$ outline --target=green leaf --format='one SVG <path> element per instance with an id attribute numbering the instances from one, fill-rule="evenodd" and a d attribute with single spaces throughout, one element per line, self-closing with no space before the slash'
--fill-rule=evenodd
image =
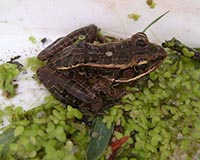
<path id="1" fill-rule="evenodd" d="M 190 140 L 186 139 L 184 140 L 182 140 L 181 144 L 181 148 L 186 151 L 189 150 L 190 150 Z"/>
<path id="2" fill-rule="evenodd" d="M 196 54 L 192 51 L 189 51 L 187 48 L 183 48 L 182 51 L 183 55 L 187 57 L 192 57 Z"/>
<path id="3" fill-rule="evenodd" d="M 14 130 L 12 129 L 8 129 L 10 130 L 7 130 L 1 134 L 0 135 L 0 144 L 3 144 L 2 148 L 0 148 L 0 159 L 7 159 L 9 155 L 8 151 L 9 149 L 9 144 L 13 142 L 15 139 L 14 134 Z"/>
<path id="4" fill-rule="evenodd" d="M 9 148 L 13 151 L 17 151 L 18 149 L 18 145 L 15 143 L 11 143 L 9 146 Z"/>
<path id="5" fill-rule="evenodd" d="M 141 15 L 134 13 L 130 14 L 128 16 L 129 19 L 132 19 L 136 21 L 141 17 Z"/>
<path id="6" fill-rule="evenodd" d="M 18 126 L 14 131 L 14 137 L 16 137 L 22 134 L 24 130 L 24 126 Z"/>
<path id="7" fill-rule="evenodd" d="M 59 140 L 61 142 L 65 142 L 66 140 L 66 132 L 65 134 L 63 126 L 58 126 L 56 129 L 56 136 L 57 140 Z"/>
<path id="8" fill-rule="evenodd" d="M 36 57 L 30 57 L 26 59 L 26 67 L 31 69 L 31 70 L 35 72 L 38 68 L 43 66 L 44 64 L 44 62 L 40 60 Z"/>
<path id="9" fill-rule="evenodd" d="M 170 12 L 168 11 L 166 12 L 151 22 L 142 32 L 146 32 L 147 28 L 148 29 L 154 24 L 168 13 Z M 153 3 L 152 7 L 155 7 Z"/>
<path id="10" fill-rule="evenodd" d="M 68 105 L 67 108 L 68 112 L 67 113 L 67 118 L 70 119 L 77 118 L 78 119 L 82 119 L 82 114 L 78 109 L 71 107 L 73 106 Z"/>
<path id="11" fill-rule="evenodd" d="M 76 108 L 75 117 L 80 120 L 81 118 L 82 120 L 82 113 L 78 110 Z"/>
<path id="12" fill-rule="evenodd" d="M 101 157 L 101 156 L 104 152 L 108 144 L 110 139 L 113 132 L 114 125 L 110 126 L 112 127 L 108 129 L 104 123 L 102 121 L 103 118 L 100 116 L 98 117 L 97 117 L 96 121 L 92 135 L 92 136 L 88 145 L 87 151 L 86 156 L 87 154 L 87 160 L 96 160 Z"/>
<path id="13" fill-rule="evenodd" d="M 156 72 L 153 72 L 149 74 L 151 80 L 154 81 L 158 78 L 158 76 Z"/>
<path id="14" fill-rule="evenodd" d="M 29 35 L 28 40 L 34 44 L 36 44 L 36 42 L 37 42 L 35 37 L 34 36 L 30 36 Z"/>
<path id="15" fill-rule="evenodd" d="M 3 91 L 3 95 L 4 95 L 9 98 L 14 97 L 16 93 L 15 89 L 17 85 L 12 83 L 14 82 L 13 81 L 20 72 L 17 67 L 17 65 L 8 63 L 5 63 L 0 65 L 0 87 Z"/>

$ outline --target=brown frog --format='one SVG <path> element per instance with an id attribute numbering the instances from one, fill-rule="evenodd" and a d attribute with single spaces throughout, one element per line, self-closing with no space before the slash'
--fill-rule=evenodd
<path id="1" fill-rule="evenodd" d="M 37 74 L 40 80 L 44 85 L 56 98 L 64 103 L 83 109 L 84 109 L 97 113 L 109 105 L 109 103 L 120 99 L 126 92 L 123 86 L 126 86 L 138 79 L 158 68 L 166 56 L 165 50 L 160 46 L 154 43 L 150 43 L 146 35 L 142 32 L 136 33 L 130 38 L 124 40 L 120 40 L 113 38 L 111 42 L 108 42 L 108 38 L 101 35 L 98 28 L 94 25 L 90 25 L 75 31 L 64 37 L 58 39 L 55 42 L 39 53 L 38 58 L 44 61 L 47 61 L 46 66 L 42 67 L 37 70 Z"/>

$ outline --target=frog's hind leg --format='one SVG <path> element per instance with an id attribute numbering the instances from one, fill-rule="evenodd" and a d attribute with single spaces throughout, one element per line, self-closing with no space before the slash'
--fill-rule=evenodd
<path id="1" fill-rule="evenodd" d="M 101 97 L 97 94 L 85 83 L 84 82 L 84 77 L 81 78 L 81 80 L 80 81 L 80 75 L 76 72 L 72 71 L 61 71 L 55 70 L 49 67 L 45 66 L 46 67 L 39 68 L 37 71 L 38 78 L 41 80 L 44 85 L 57 99 L 66 104 L 69 104 L 73 106 L 77 107 L 77 105 L 88 108 L 85 108 L 93 112 L 97 112 L 102 109 L 103 102 L 102 101 Z M 78 81 L 77 78 L 79 78 L 79 79 Z M 79 77 L 77 77 L 75 76 L 79 76 Z"/>
<path id="2" fill-rule="evenodd" d="M 61 51 L 68 46 L 74 44 L 82 35 L 84 40 L 84 41 L 92 43 L 95 39 L 96 39 L 97 35 L 98 28 L 94 25 L 91 25 L 84 27 L 74 31 L 66 36 L 58 39 L 51 44 L 46 48 L 39 53 L 38 58 L 43 61 L 47 60 L 55 54 Z"/>

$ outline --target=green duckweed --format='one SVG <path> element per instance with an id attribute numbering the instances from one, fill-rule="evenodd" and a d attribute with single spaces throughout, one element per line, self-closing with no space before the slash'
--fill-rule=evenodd
<path id="1" fill-rule="evenodd" d="M 130 158 L 141 159 L 150 159 L 154 156 L 154 159 L 175 159 L 184 155 L 184 158 L 188 159 L 192 159 L 197 153 L 200 140 L 199 131 L 200 125 L 199 112 L 200 114 L 199 105 L 200 95 L 198 91 L 200 87 L 199 83 L 200 79 L 199 74 L 199 65 L 194 61 L 186 57 L 181 56 L 181 57 L 171 52 L 161 67 L 149 75 L 150 79 L 143 81 L 143 83 L 135 86 L 140 90 L 134 93 L 126 95 L 122 100 L 127 105 L 118 105 L 110 108 L 110 114 L 104 117 L 103 121 L 107 124 L 108 127 L 114 122 L 122 127 L 124 129 L 119 133 L 114 131 L 113 136 L 119 138 L 127 135 L 131 137 L 132 141 L 126 143 L 118 152 L 118 157 L 119 159 L 126 156 L 129 160 Z M 130 146 L 134 144 L 134 148 Z"/>
<path id="2" fill-rule="evenodd" d="M 16 92 L 17 84 L 15 84 L 13 83 L 14 79 L 18 76 L 20 72 L 15 64 L 7 63 L 5 63 L 0 65 L 0 89 L 4 90 L 3 91 L 3 95 L 9 98 L 11 98 L 16 95 Z"/>
<path id="3" fill-rule="evenodd" d="M 200 141 L 200 120 L 199 116 L 200 110 L 200 87 L 199 83 L 200 79 L 200 65 L 196 62 L 187 57 L 180 56 L 171 51 L 162 65 L 156 70 L 145 77 L 137 81 L 137 84 L 133 87 L 126 87 L 130 90 L 133 91 L 122 98 L 123 104 L 116 105 L 106 110 L 103 116 L 103 120 L 109 130 L 115 123 L 115 128 L 112 135 L 112 139 L 119 139 L 125 136 L 129 136 L 128 140 L 115 154 L 115 159 L 126 160 L 130 159 L 133 160 L 154 159 L 156 160 L 175 159 L 179 158 L 184 159 L 191 159 L 198 156 L 199 145 Z M 91 135 L 92 127 L 86 125 L 84 119 L 84 114 L 77 109 L 70 106 L 66 106 L 61 103 L 50 96 L 45 98 L 45 103 L 31 110 L 26 112 L 19 106 L 9 106 L 0 112 L 0 118 L 7 116 L 11 124 L 1 129 L 0 142 L 0 155 L 0 159 L 43 159 L 47 160 L 56 159 L 61 160 L 65 159 L 68 160 L 85 159 L 90 136 L 95 136 L 95 132 Z M 100 158 L 102 160 L 107 158 L 112 154 L 112 150 L 110 144 Z M 35 70 L 39 67 L 36 65 Z"/>
<path id="4" fill-rule="evenodd" d="M 148 6 L 152 9 L 154 9 L 156 5 L 156 3 L 152 0 L 147 0 L 146 2 Z"/>
<path id="5" fill-rule="evenodd" d="M 7 116 L 9 117 L 11 124 L 6 127 L 2 128 L 3 132 L 0 137 L 0 142 L 1 142 L 6 141 L 4 144 L 4 148 L 8 148 L 6 152 L 0 149 L 0 159 L 5 158 L 11 157 L 14 159 L 57 159 L 59 160 L 64 159 L 84 159 L 85 151 L 83 148 L 86 148 L 89 136 L 86 126 L 82 122 L 77 119 L 82 119 L 82 114 L 78 110 L 74 109 L 70 106 L 66 107 L 65 108 L 63 104 L 51 97 L 47 97 L 45 103 L 31 110 L 25 112 L 18 107 L 10 106 L 6 108 L 4 114 L 9 113 Z M 13 133 L 13 138 L 7 143 L 6 138 L 9 133 Z M 14 116 L 18 113 L 15 112 L 18 111 L 19 116 Z M 67 116 L 70 112 L 70 118 Z M 14 131 L 9 129 L 14 128 Z"/>
<path id="6" fill-rule="evenodd" d="M 129 19 L 132 19 L 136 21 L 141 17 L 141 15 L 134 13 L 130 14 L 128 16 Z"/>
<path id="7" fill-rule="evenodd" d="M 36 72 L 36 70 L 45 64 L 44 62 L 40 60 L 36 57 L 28 57 L 26 60 L 27 64 L 26 62 L 26 67 L 31 69 L 32 71 Z"/>
<path id="8" fill-rule="evenodd" d="M 33 36 L 29 36 L 28 39 L 31 43 L 36 44 L 37 42 L 36 38 Z"/>

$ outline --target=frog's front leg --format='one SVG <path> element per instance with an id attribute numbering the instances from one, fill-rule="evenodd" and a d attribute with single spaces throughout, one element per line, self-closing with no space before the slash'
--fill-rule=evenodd
<path id="1" fill-rule="evenodd" d="M 96 92 L 100 92 L 108 96 L 108 97 L 112 97 L 111 98 L 116 100 L 118 99 L 121 99 L 124 95 L 128 93 L 128 91 L 127 90 L 123 88 L 124 89 L 120 88 L 117 88 L 113 86 L 113 82 L 109 80 L 102 77 L 102 78 L 99 79 L 92 87 L 92 89 L 96 91 Z"/>
<path id="2" fill-rule="evenodd" d="M 87 83 L 87 80 L 86 80 L 77 72 L 73 70 L 69 70 L 61 71 L 55 70 L 47 66 L 40 68 L 37 70 L 37 74 L 39 79 L 50 92 L 59 100 L 64 103 L 72 105 L 78 105 L 84 107 L 89 107 L 85 109 L 92 111 L 93 112 L 97 112 L 101 110 L 103 106 L 102 98 L 94 91 L 92 89 Z M 81 82 L 76 79 L 81 79 Z"/>
<path id="3" fill-rule="evenodd" d="M 43 61 L 47 60 L 48 59 L 68 46 L 73 44 L 81 37 L 79 36 L 83 36 L 85 41 L 87 42 L 91 42 L 91 43 L 96 39 L 98 32 L 98 28 L 94 25 L 90 25 L 76 30 L 68 35 L 64 37 L 62 37 L 58 39 L 46 48 L 39 53 L 38 58 Z"/>

